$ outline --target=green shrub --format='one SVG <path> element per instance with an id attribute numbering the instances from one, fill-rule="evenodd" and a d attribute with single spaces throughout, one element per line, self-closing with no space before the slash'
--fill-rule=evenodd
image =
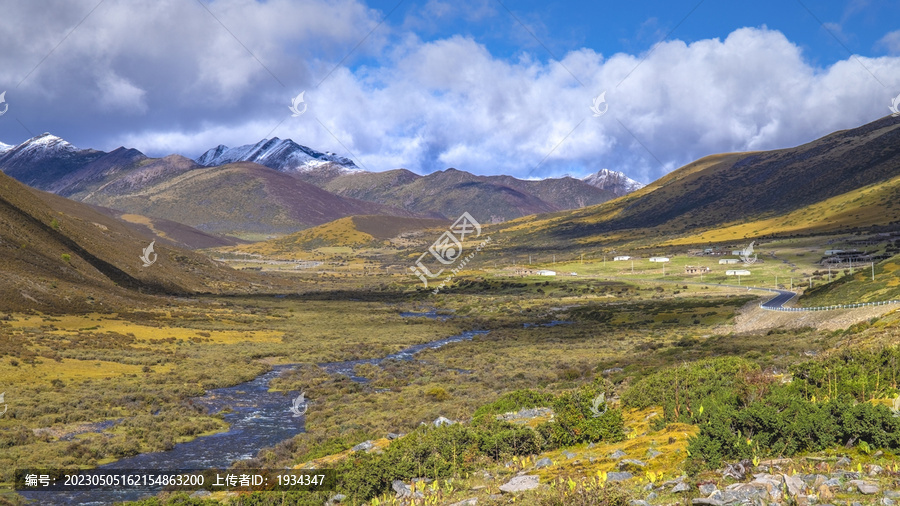
<path id="1" fill-rule="evenodd" d="M 620 410 L 610 408 L 604 404 L 600 407 L 600 411 L 606 410 L 601 416 L 597 416 L 592 410 L 596 396 L 607 393 L 596 384 L 586 385 L 574 391 L 562 394 L 556 398 L 553 404 L 555 415 L 554 421 L 543 423 L 538 429 L 550 448 L 554 448 L 570 446 L 584 442 L 594 442 L 599 441 L 612 442 L 624 440 L 624 423 Z"/>
<path id="2" fill-rule="evenodd" d="M 524 389 L 511 392 L 504 395 L 492 403 L 486 404 L 478 408 L 473 415 L 473 423 L 478 424 L 480 420 L 487 418 L 493 418 L 494 415 L 518 411 L 525 408 L 542 407 L 549 407 L 553 405 L 554 397 L 551 393 L 538 392 L 533 390 Z"/>
<path id="3" fill-rule="evenodd" d="M 690 423 L 699 415 L 700 407 L 714 405 L 736 407 L 747 400 L 758 396 L 768 388 L 768 382 L 759 373 L 759 365 L 739 357 L 728 357 L 702 360 L 692 363 L 665 369 L 649 375 L 628 388 L 622 395 L 622 405 L 641 409 L 653 406 L 662 406 L 664 410 L 665 421 L 680 421 Z"/>

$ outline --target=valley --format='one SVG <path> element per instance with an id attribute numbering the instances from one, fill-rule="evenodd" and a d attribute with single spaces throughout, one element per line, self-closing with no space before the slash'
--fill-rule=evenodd
<path id="1" fill-rule="evenodd" d="M 0 177 L 0 400 L 0 504 L 79 504 L 125 502 L 133 505 L 444 504 L 622 505 L 888 502 L 900 497 L 900 389 L 900 277 L 900 227 L 893 202 L 898 186 L 896 138 L 897 123 L 884 119 L 787 150 L 709 156 L 619 196 L 586 180 L 628 183 L 606 171 L 592 178 L 529 181 L 448 170 L 426 176 L 361 171 L 346 159 L 277 139 L 231 149 L 221 146 L 194 160 L 174 155 L 154 160 L 134 152 L 77 150 L 47 137 L 8 149 L 0 161 L 16 159 Z M 14 481 L 16 469 L 77 469 L 176 468 L 334 470 L 334 488 L 310 491 L 144 490 L 118 494 L 23 491 Z M 44 174 L 22 157 L 43 143 L 60 172 L 81 175 L 45 191 L 22 184 Z M 887 301 L 887 305 L 816 311 L 774 311 L 760 307 L 772 290 L 792 291 L 789 309 Z M 824 163 L 835 170 L 824 183 L 807 184 Z M 736 178 L 753 183 L 739 190 L 727 183 Z"/>

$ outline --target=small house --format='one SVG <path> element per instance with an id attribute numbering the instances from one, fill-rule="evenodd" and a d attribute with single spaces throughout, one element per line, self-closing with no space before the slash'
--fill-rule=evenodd
<path id="1" fill-rule="evenodd" d="M 727 276 L 747 276 L 751 274 L 752 273 L 748 270 L 727 270 L 726 273 Z"/>
<path id="2" fill-rule="evenodd" d="M 554 271 L 550 270 L 538 270 L 536 275 L 543 276 L 555 276 L 558 274 Z"/>
<path id="3" fill-rule="evenodd" d="M 668 262 L 671 260 L 667 257 L 650 257 L 649 260 L 650 262 L 659 263 L 663 263 Z"/>
<path id="4" fill-rule="evenodd" d="M 719 262 L 720 265 L 725 265 L 736 264 L 740 262 L 740 260 L 739 259 L 731 258 L 728 258 L 724 259 L 720 259 Z"/>
<path id="5" fill-rule="evenodd" d="M 710 272 L 710 268 L 705 266 L 685 266 L 685 274 L 702 274 Z"/>
<path id="6" fill-rule="evenodd" d="M 627 255 L 622 255 L 618 256 L 613 257 L 613 261 L 627 261 L 632 259 L 632 257 Z"/>

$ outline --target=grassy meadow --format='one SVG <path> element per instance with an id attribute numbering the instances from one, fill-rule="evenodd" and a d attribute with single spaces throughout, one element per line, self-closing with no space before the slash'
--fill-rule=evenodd
<path id="1" fill-rule="evenodd" d="M 849 350 L 890 350 L 900 329 L 900 316 L 892 313 L 837 331 L 808 327 L 735 332 L 735 319 L 766 294 L 717 284 L 736 284 L 723 270 L 746 267 L 718 265 L 719 256 L 692 256 L 674 246 L 662 246 L 634 261 L 614 262 L 596 254 L 528 265 L 558 271 L 558 276 L 518 276 L 487 250 L 480 270 L 463 272 L 438 295 L 375 260 L 344 262 L 354 250 L 328 250 L 317 270 L 274 273 L 298 281 L 296 294 L 179 299 L 154 309 L 104 314 L 10 314 L 0 321 L 0 375 L 9 411 L 0 421 L 0 503 L 19 504 L 9 485 L 16 467 L 90 467 L 142 452 L 165 450 L 182 441 L 228 429 L 221 417 L 202 412 L 188 401 L 210 389 L 246 382 L 277 364 L 298 364 L 269 385 L 277 391 L 304 391 L 310 400 L 305 432 L 236 465 L 248 468 L 323 466 L 339 468 L 344 477 L 339 488 L 352 504 L 391 504 L 390 481 L 424 476 L 439 483 L 423 492 L 433 504 L 447 504 L 474 496 L 489 505 L 503 478 L 525 469 L 551 486 L 529 496 L 534 504 L 566 504 L 576 494 L 588 504 L 618 504 L 639 496 L 642 485 L 688 475 L 694 480 L 719 480 L 711 471 L 728 460 L 816 455 L 826 459 L 842 453 L 884 467 L 894 464 L 894 440 L 871 439 L 884 450 L 878 456 L 855 446 L 781 447 L 783 435 L 775 433 L 752 453 L 720 449 L 724 435 L 707 429 L 732 409 L 790 396 L 803 403 L 844 402 L 844 394 L 870 406 L 884 405 L 897 389 L 896 378 L 881 380 L 860 392 L 834 378 L 825 395 L 807 372 L 803 391 L 787 391 L 780 386 L 803 371 L 842 371 L 846 361 L 827 362 Z M 817 286 L 827 283 L 817 263 L 827 245 L 817 238 L 789 238 L 761 243 L 748 285 L 789 287 L 790 278 Z M 319 363 L 383 357 L 408 347 L 470 330 L 487 330 L 487 334 L 418 354 L 415 360 L 359 365 L 355 371 L 367 384 L 325 372 Z M 606 484 L 606 474 L 621 469 L 609 455 L 617 450 L 648 462 L 632 483 Z M 495 420 L 495 415 L 530 407 L 550 407 L 557 414 L 513 423 Z M 859 273 L 836 271 L 831 287 L 861 291 Z M 226 495 L 206 499 L 241 504 L 269 504 L 266 494 Z M 671 407 L 671 378 L 663 395 L 654 379 L 668 373 L 685 386 Z M 892 288 L 895 259 L 875 265 L 878 283 Z M 588 410 L 599 392 L 607 398 L 607 415 L 594 419 Z M 327 497 L 318 493 L 287 497 L 296 504 L 321 504 Z M 400 312 L 436 310 L 450 318 L 401 317 Z M 422 428 L 440 416 L 464 422 L 448 428 Z M 733 380 L 703 390 L 708 371 Z M 645 259 L 651 254 L 671 256 L 665 271 Z M 686 265 L 710 266 L 704 278 L 683 273 Z M 372 452 L 354 452 L 349 449 L 365 440 L 375 442 Z M 180 504 L 182 494 L 144 504 Z M 94 424 L 121 419 L 112 429 L 99 428 Z M 392 442 L 384 438 L 390 433 L 409 435 Z M 447 454 L 446 448 L 466 448 L 466 452 Z M 553 465 L 534 467 L 545 456 Z M 866 378 L 876 367 L 854 374 Z"/>

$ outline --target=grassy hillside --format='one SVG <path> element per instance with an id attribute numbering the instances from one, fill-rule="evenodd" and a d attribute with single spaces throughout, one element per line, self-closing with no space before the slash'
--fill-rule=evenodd
<path id="1" fill-rule="evenodd" d="M 806 291 L 801 300 L 803 306 L 819 306 L 863 302 L 872 302 L 892 300 L 900 300 L 900 255 L 896 255 L 886 260 L 875 264 L 873 282 L 871 264 L 865 264 L 855 267 L 852 275 L 843 277 L 832 282 L 820 285 Z"/>
<path id="2" fill-rule="evenodd" d="M 373 215 L 342 218 L 313 228 L 279 238 L 233 248 L 234 251 L 266 255 L 281 256 L 324 247 L 357 248 L 386 246 L 389 240 L 403 234 L 429 229 L 445 228 L 450 222 L 442 219 L 418 218 L 407 218 Z"/>
<path id="3" fill-rule="evenodd" d="M 705 157 L 675 171 L 642 189 L 618 199 L 600 205 L 578 210 L 516 220 L 502 225 L 499 230 L 518 250 L 607 246 L 612 243 L 659 244 L 661 238 L 680 244 L 698 244 L 778 234 L 843 231 L 872 226 L 900 227 L 900 210 L 896 206 L 900 176 L 900 123 L 888 117 L 855 129 L 837 132 L 799 147 L 765 152 L 724 154 Z"/>
<path id="4" fill-rule="evenodd" d="M 143 293 L 181 293 L 241 290 L 248 286 L 251 278 L 212 261 L 206 257 L 174 246 L 164 239 L 141 233 L 138 228 L 99 212 L 91 207 L 51 194 L 29 188 L 7 176 L 0 175 L 0 269 L 0 310 L 36 310 L 46 312 L 57 312 L 69 310 L 98 310 L 149 303 Z M 155 245 L 158 260 L 149 268 L 145 268 L 139 257 L 152 240 L 159 240 Z"/>

